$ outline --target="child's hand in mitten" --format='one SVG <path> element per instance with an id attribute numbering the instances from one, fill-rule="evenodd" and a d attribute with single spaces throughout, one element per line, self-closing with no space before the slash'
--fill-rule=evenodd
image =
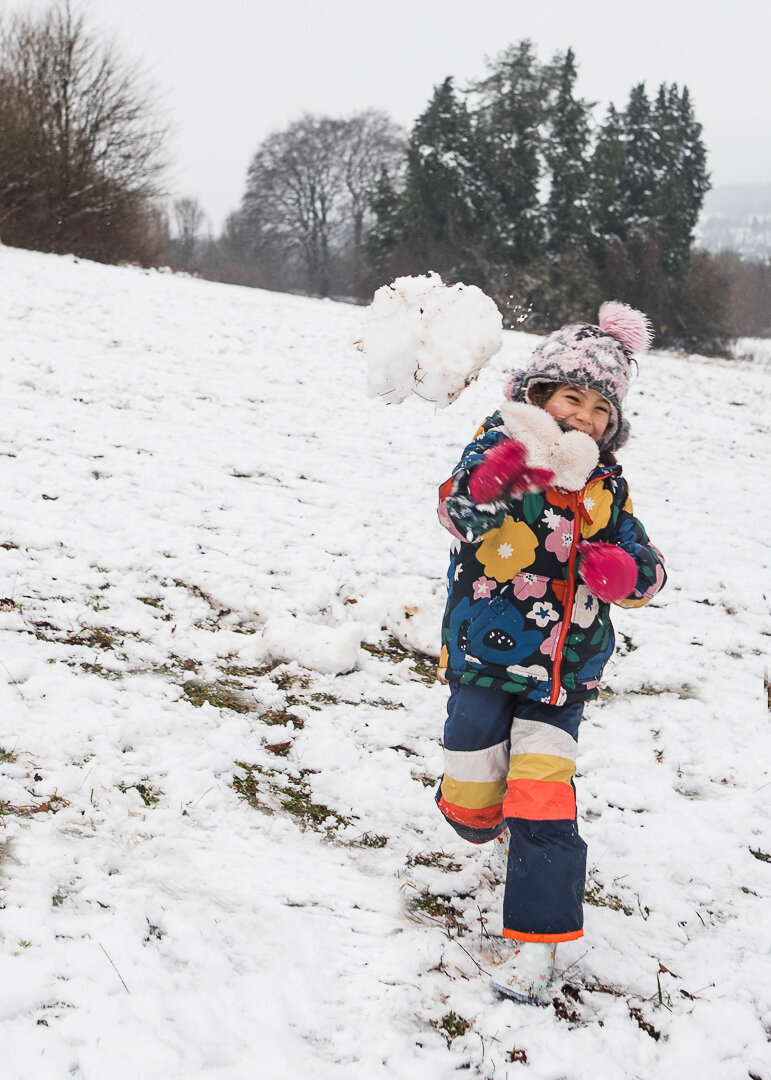
<path id="1" fill-rule="evenodd" d="M 629 596 L 634 590 L 638 574 L 636 562 L 621 546 L 609 543 L 584 541 L 578 546 L 581 557 L 578 573 L 590 591 L 601 600 L 608 602 L 616 602 Z"/>
<path id="2" fill-rule="evenodd" d="M 518 441 L 505 437 L 483 455 L 484 460 L 474 469 L 469 486 L 470 493 L 475 502 L 481 504 L 490 502 L 508 491 L 516 495 L 532 490 L 543 490 L 554 478 L 554 474 L 549 470 L 528 466 L 526 448 Z"/>

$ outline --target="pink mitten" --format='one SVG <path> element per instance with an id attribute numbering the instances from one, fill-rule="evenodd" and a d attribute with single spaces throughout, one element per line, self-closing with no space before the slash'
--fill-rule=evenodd
<path id="1" fill-rule="evenodd" d="M 527 466 L 527 453 L 525 447 L 516 440 L 504 438 L 483 455 L 484 459 L 474 470 L 469 485 L 470 494 L 476 503 L 487 503 L 499 497 L 507 490 L 515 494 L 521 494 L 527 490 L 542 490 L 553 480 L 554 474 L 549 470 Z"/>
<path id="2" fill-rule="evenodd" d="M 609 543 L 584 541 L 579 546 L 581 561 L 579 568 L 579 574 L 590 591 L 601 600 L 608 602 L 616 602 L 629 596 L 633 592 L 638 576 L 637 566 L 633 558 L 620 546 Z"/>

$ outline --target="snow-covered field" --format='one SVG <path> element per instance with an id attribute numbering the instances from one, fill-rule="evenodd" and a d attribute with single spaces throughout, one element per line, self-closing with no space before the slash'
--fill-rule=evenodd
<path id="1" fill-rule="evenodd" d="M 506 949 L 499 939 L 502 869 L 494 853 L 463 845 L 433 807 L 446 689 L 430 678 L 443 600 L 448 539 L 435 520 L 435 494 L 479 422 L 499 403 L 505 370 L 526 360 L 534 339 L 513 332 L 478 381 L 444 412 L 414 400 L 389 408 L 364 396 L 360 310 L 352 307 L 0 248 L 0 482 L 0 811 L 0 1007 L 2 1080 L 239 1080 L 299 1078 L 443 1080 L 453 1075 L 536 1080 L 771 1079 L 771 735 L 764 682 L 770 643 L 769 367 L 758 363 L 648 355 L 628 402 L 635 435 L 622 456 L 637 512 L 668 559 L 669 586 L 646 610 L 617 613 L 620 650 L 581 729 L 578 789 L 582 833 L 589 843 L 590 876 L 585 938 L 560 946 L 553 1004 L 540 1010 L 498 999 L 488 988 L 489 971 Z"/>

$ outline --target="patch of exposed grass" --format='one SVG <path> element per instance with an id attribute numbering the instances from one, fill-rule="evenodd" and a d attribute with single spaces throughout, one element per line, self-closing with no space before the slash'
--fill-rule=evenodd
<path id="1" fill-rule="evenodd" d="M 238 761 L 235 764 L 240 773 L 234 773 L 232 784 L 233 790 L 254 809 L 267 813 L 273 813 L 273 808 L 261 797 L 258 776 L 265 773 L 261 766 Z"/>
<path id="2" fill-rule="evenodd" d="M 617 896 L 604 892 L 601 885 L 596 882 L 591 881 L 587 883 L 584 896 L 584 902 L 591 906 L 604 907 L 616 911 L 622 911 L 625 915 L 630 916 L 634 915 L 634 910 L 627 905 Z"/>
<path id="3" fill-rule="evenodd" d="M 38 805 L 35 811 L 37 813 L 56 813 L 70 805 L 69 801 L 55 792 L 46 798 L 42 803 Z"/>
<path id="4" fill-rule="evenodd" d="M 402 744 L 395 744 L 388 748 L 397 752 L 402 753 L 407 757 L 418 756 L 417 752 L 406 746 Z"/>
<path id="5" fill-rule="evenodd" d="M 109 605 L 103 602 L 103 598 L 98 594 L 91 594 L 85 598 L 85 604 L 95 612 L 103 611 L 108 609 Z"/>
<path id="6" fill-rule="evenodd" d="M 216 614 L 216 618 L 220 618 L 232 613 L 232 609 L 223 607 L 218 601 L 198 585 L 188 583 L 180 579 L 174 579 L 173 584 L 177 587 L 185 590 L 196 597 L 203 600 Z"/>
<path id="7" fill-rule="evenodd" d="M 439 779 L 424 773 L 411 773 L 412 779 L 420 783 L 425 787 L 430 788 L 436 787 Z"/>
<path id="8" fill-rule="evenodd" d="M 149 778 L 144 778 L 137 782 L 129 784 L 123 781 L 117 785 L 121 792 L 126 793 L 130 790 L 136 790 L 142 799 L 145 806 L 149 808 L 155 808 L 158 804 L 163 792 L 152 784 Z"/>
<path id="9" fill-rule="evenodd" d="M 269 752 L 278 757 L 287 757 L 292 745 L 291 740 L 277 742 L 279 743 L 266 744 L 265 749 Z"/>
<path id="10" fill-rule="evenodd" d="M 11 763 L 17 761 L 17 756 L 13 751 L 9 751 L 2 747 L 0 747 L 0 764 L 7 763 Z"/>
<path id="11" fill-rule="evenodd" d="M 272 680 L 279 689 L 286 691 L 293 689 L 305 690 L 309 688 L 311 684 L 311 680 L 309 675 L 299 672 L 295 672 L 288 670 L 276 670 L 282 665 L 272 665 L 267 672 Z"/>
<path id="12" fill-rule="evenodd" d="M 661 1034 L 652 1024 L 645 1020 L 641 1010 L 639 1008 L 629 1005 L 629 1013 L 632 1018 L 644 1032 L 657 1042 L 661 1039 Z"/>
<path id="13" fill-rule="evenodd" d="M 637 694 L 648 696 L 658 696 L 664 694 L 673 694 L 682 700 L 691 700 L 697 697 L 695 689 L 686 683 L 681 686 L 663 687 L 657 687 L 647 684 L 643 684 L 630 692 Z"/>
<path id="14" fill-rule="evenodd" d="M 269 675 L 272 669 L 272 665 L 265 665 L 256 667 L 240 665 L 228 665 L 223 668 L 223 674 L 230 677 L 242 679 L 263 677 Z"/>
<path id="15" fill-rule="evenodd" d="M 123 678 L 123 672 L 105 668 L 102 665 L 85 662 L 81 662 L 78 666 L 87 673 L 95 675 L 105 679 L 115 681 Z"/>
<path id="16" fill-rule="evenodd" d="M 307 777 L 312 774 L 310 770 L 302 770 L 297 777 L 280 774 L 257 765 L 240 762 L 235 762 L 240 773 L 235 773 L 232 785 L 235 791 L 255 809 L 271 814 L 279 808 L 290 814 L 301 826 L 326 834 L 329 839 L 335 838 L 339 828 L 351 824 L 352 818 L 342 815 L 323 804 L 314 801 Z M 376 839 L 367 846 L 382 846 Z"/>
<path id="17" fill-rule="evenodd" d="M 762 850 L 749 848 L 750 852 L 757 860 L 764 862 L 771 863 L 771 854 L 762 851 Z"/>
<path id="18" fill-rule="evenodd" d="M 311 790 L 306 778 L 310 774 L 310 770 L 302 770 L 298 778 L 286 777 L 286 786 L 272 781 L 270 785 L 271 789 L 279 798 L 281 807 L 300 823 L 317 831 L 324 831 L 329 835 L 333 835 L 336 829 L 350 824 L 352 819 L 344 816 L 324 805 L 313 801 Z"/>
<path id="19" fill-rule="evenodd" d="M 78 635 L 68 639 L 68 643 L 73 644 L 81 644 L 93 648 L 98 648 L 106 650 L 112 650 L 120 641 L 118 635 L 119 632 L 109 628 L 99 627 L 84 627 Z"/>
<path id="20" fill-rule="evenodd" d="M 428 889 L 424 889 L 408 901 L 408 906 L 413 912 L 425 915 L 442 922 L 447 927 L 456 930 L 460 935 L 468 931 L 468 926 L 463 922 L 462 913 L 453 905 L 451 896 L 433 894 Z"/>
<path id="21" fill-rule="evenodd" d="M 426 852 L 408 856 L 406 863 L 408 868 L 419 866 L 437 868 L 446 872 L 459 872 L 462 868 L 461 864 L 453 861 L 444 852 Z"/>
<path id="22" fill-rule="evenodd" d="M 447 1037 L 448 1043 L 452 1042 L 455 1038 L 465 1035 L 472 1025 L 471 1022 L 451 1011 L 444 1016 L 442 1018 L 438 1025 L 439 1029 L 443 1031 Z"/>
<path id="23" fill-rule="evenodd" d="M 200 707 L 207 702 L 213 707 L 221 709 L 226 709 L 242 714 L 253 710 L 253 705 L 241 693 L 222 681 L 208 682 L 201 680 L 189 680 L 182 684 L 182 689 L 185 696 L 195 707 Z"/>
<path id="24" fill-rule="evenodd" d="M 6 802 L 0 800 L 0 817 L 8 815 L 23 818 L 28 818 L 40 813 L 56 813 L 70 804 L 66 799 L 54 792 L 40 803 L 35 804 L 17 805 Z"/>
<path id="25" fill-rule="evenodd" d="M 565 1001 L 555 996 L 552 1000 L 552 1004 L 555 1013 L 558 1019 L 574 1024 L 580 1023 L 580 1017 L 577 1011 L 569 1007 Z"/>
<path id="26" fill-rule="evenodd" d="M 309 675 L 303 672 L 287 670 L 284 663 L 272 662 L 257 666 L 246 666 L 233 663 L 223 668 L 223 674 L 232 678 L 253 680 L 258 678 L 269 677 L 278 688 L 286 692 L 293 690 L 307 690 L 311 684 L 311 679 Z M 298 699 L 293 703 L 300 703 Z"/>
<path id="27" fill-rule="evenodd" d="M 141 596 L 137 598 L 139 602 L 157 609 L 163 609 L 163 597 L 159 596 L 153 596 L 149 595 L 147 596 Z"/>
<path id="28" fill-rule="evenodd" d="M 291 723 L 295 729 L 300 730 L 304 728 L 305 722 L 302 718 L 286 710 L 277 709 L 273 710 L 268 710 L 260 716 L 260 720 L 264 723 L 270 726 L 283 725 Z"/>
<path id="29" fill-rule="evenodd" d="M 20 610 L 20 605 L 11 598 L 9 597 L 0 598 L 0 611 Z"/>
<path id="30" fill-rule="evenodd" d="M 388 845 L 388 837 L 378 834 L 367 832 L 359 839 L 355 842 L 354 846 L 375 849 L 381 849 Z"/>
<path id="31" fill-rule="evenodd" d="M 376 644 L 362 642 L 362 648 L 376 658 L 397 664 L 409 659 L 411 665 L 410 670 L 422 681 L 430 685 L 436 681 L 438 664 L 434 658 L 414 650 L 410 650 L 401 645 L 394 637 L 389 637 L 386 641 Z"/>

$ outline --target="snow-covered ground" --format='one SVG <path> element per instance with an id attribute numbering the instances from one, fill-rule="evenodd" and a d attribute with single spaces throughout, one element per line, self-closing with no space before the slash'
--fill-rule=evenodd
<path id="1" fill-rule="evenodd" d="M 499 1000 L 488 987 L 489 971 L 506 948 L 499 938 L 502 868 L 494 853 L 463 845 L 434 809 L 446 688 L 430 679 L 443 600 L 448 539 L 434 519 L 435 494 L 479 422 L 499 403 L 505 370 L 526 360 L 534 340 L 517 332 L 455 405 L 438 412 L 416 399 L 389 408 L 365 397 L 359 308 L 0 248 L 0 483 L 0 810 L 0 1007 L 2 1080 L 238 1080 L 299 1078 L 443 1080 L 452 1075 L 538 1080 L 771 1079 L 771 738 L 764 681 L 769 650 L 769 368 L 763 364 L 650 354 L 628 401 L 635 436 L 622 456 L 637 512 L 668 559 L 670 584 L 648 608 L 616 615 L 621 648 L 581 729 L 578 790 L 582 832 L 589 844 L 590 876 L 585 938 L 560 947 L 552 1005 L 541 1009 Z"/>

